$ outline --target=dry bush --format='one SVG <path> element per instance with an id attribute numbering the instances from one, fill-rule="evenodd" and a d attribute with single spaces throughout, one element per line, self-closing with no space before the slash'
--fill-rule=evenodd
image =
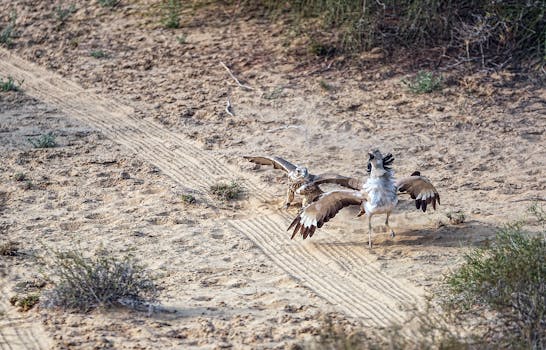
<path id="1" fill-rule="evenodd" d="M 233 180 L 230 184 L 223 183 L 219 183 L 211 186 L 210 189 L 210 193 L 217 198 L 226 201 L 234 200 L 239 199 L 242 195 L 244 191 L 243 186 Z"/>
<path id="2" fill-rule="evenodd" d="M 407 48 L 413 51 L 435 47 L 444 47 L 443 52 L 457 60 L 479 63 L 482 67 L 499 68 L 531 61 L 537 63 L 534 68 L 540 68 L 546 62 L 546 2 L 539 0 L 516 1 L 512 0 L 463 0 L 459 1 L 439 0 L 314 0 L 274 1 L 270 0 L 248 1 L 242 3 L 250 11 L 255 10 L 260 16 L 264 13 L 293 18 L 293 26 L 298 27 L 297 31 L 309 37 L 317 55 L 368 50 L 374 47 L 381 47 L 389 51 L 399 48 Z M 234 6 L 240 6 L 240 1 L 232 1 Z"/>
<path id="3" fill-rule="evenodd" d="M 50 258 L 46 259 L 49 273 L 47 277 L 54 287 L 45 293 L 46 306 L 58 307 L 71 310 L 86 311 L 99 306 L 106 307 L 118 305 L 136 306 L 143 303 L 154 302 L 156 295 L 156 287 L 154 281 L 144 267 L 137 262 L 134 257 L 128 256 L 117 258 L 110 252 L 104 249 L 100 249 L 93 255 L 87 258 L 82 251 L 53 252 Z"/>

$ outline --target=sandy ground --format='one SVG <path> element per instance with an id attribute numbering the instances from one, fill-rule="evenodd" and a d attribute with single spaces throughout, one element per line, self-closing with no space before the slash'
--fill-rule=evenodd
<path id="1" fill-rule="evenodd" d="M 382 54 L 363 54 L 356 66 L 312 59 L 298 51 L 298 40 L 287 41 L 280 35 L 282 22 L 272 26 L 225 11 L 186 13 L 181 30 L 167 30 L 160 27 L 157 12 L 145 2 L 128 2 L 113 10 L 81 3 L 62 26 L 55 17 L 55 5 L 46 3 L 0 1 L 0 14 L 17 9 L 17 36 L 10 52 L 66 77 L 48 76 L 3 51 L 0 76 L 21 74 L 23 93 L 0 93 L 1 182 L 0 192 L 1 238 L 19 242 L 23 255 L 3 258 L 3 288 L 9 294 L 17 283 L 39 277 L 32 255 L 42 249 L 35 242 L 63 249 L 78 246 L 90 250 L 104 243 L 118 253 L 134 252 L 159 275 L 161 311 L 153 314 L 123 310 L 79 315 L 40 309 L 22 316 L 4 302 L 0 306 L 9 324 L 41 323 L 35 346 L 154 348 L 158 342 L 165 346 L 285 348 L 318 332 L 320 316 L 329 313 L 349 329 L 361 324 L 382 328 L 391 321 L 403 321 L 406 309 L 460 260 L 463 250 L 490 239 L 498 225 L 521 218 L 534 199 L 545 199 L 546 93 L 540 86 L 523 85 L 508 73 L 496 74 L 486 80 L 479 76 L 462 79 L 451 73 L 442 92 L 424 96 L 413 96 L 399 83 L 406 73 L 400 66 L 381 66 Z M 365 152 L 372 146 L 394 154 L 396 174 L 405 175 L 419 169 L 432 180 L 442 195 L 442 206 L 435 212 L 420 214 L 406 200 L 391 222 L 398 236 L 390 241 L 379 219 L 375 222 L 374 250 L 368 251 L 365 224 L 347 209 L 309 242 L 290 242 L 284 230 L 295 211 L 280 211 L 284 190 L 283 174 L 267 169 L 255 169 L 239 157 L 246 154 L 278 155 L 319 172 L 333 170 L 354 176 L 365 176 Z M 220 204 L 206 192 L 210 183 L 238 178 L 249 189 L 245 199 L 231 205 Z M 33 149 L 26 138 L 51 131 L 56 135 L 61 147 L 44 150 Z M 219 62 L 227 63 L 239 78 L 255 89 L 249 91 L 238 88 Z M 445 214 L 462 210 L 466 222 L 454 226 Z M 195 193 L 197 205 L 183 204 L 181 194 Z M 14 181 L 13 174 L 23 172 L 32 183 Z M 224 110 L 228 96 L 236 114 L 230 117 Z M 89 53 L 101 49 L 109 56 L 97 60 Z"/>

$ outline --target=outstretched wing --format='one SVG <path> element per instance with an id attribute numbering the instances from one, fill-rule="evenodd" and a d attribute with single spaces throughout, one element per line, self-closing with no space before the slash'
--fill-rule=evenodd
<path id="1" fill-rule="evenodd" d="M 363 181 L 359 179 L 344 176 L 333 173 L 323 173 L 325 174 L 316 175 L 312 177 L 310 183 L 317 185 L 328 183 L 337 184 L 341 186 L 350 188 L 354 190 L 361 190 L 363 186 Z"/>
<path id="2" fill-rule="evenodd" d="M 299 231 L 305 240 L 308 236 L 312 237 L 316 229 L 322 227 L 324 223 L 328 221 L 332 218 L 343 208 L 350 205 L 360 205 L 365 199 L 365 195 L 359 191 L 349 190 L 344 190 L 340 191 L 333 191 L 322 194 L 314 201 L 303 209 L 293 221 L 287 230 L 294 228 L 291 238 L 292 240 Z"/>
<path id="3" fill-rule="evenodd" d="M 262 157 L 242 156 L 246 159 L 253 163 L 264 165 L 272 165 L 276 169 L 280 169 L 286 172 L 290 172 L 296 169 L 296 165 L 293 164 L 279 157 Z"/>
<path id="4" fill-rule="evenodd" d="M 440 197 L 436 189 L 428 179 L 420 175 L 420 172 L 415 172 L 410 176 L 396 180 L 396 185 L 399 191 L 409 193 L 412 199 L 415 199 L 416 208 L 425 212 L 428 204 L 432 204 L 433 208 L 436 209 L 436 202 L 440 205 Z"/>

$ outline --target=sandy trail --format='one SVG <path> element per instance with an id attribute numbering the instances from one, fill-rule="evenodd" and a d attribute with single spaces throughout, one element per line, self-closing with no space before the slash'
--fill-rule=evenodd
<path id="1" fill-rule="evenodd" d="M 224 163 L 192 142 L 150 120 L 133 117 L 133 109 L 113 101 L 97 96 L 69 80 L 47 71 L 2 49 L 0 53 L 0 75 L 25 81 L 24 89 L 26 94 L 53 106 L 84 123 L 99 130 L 109 138 L 138 154 L 143 159 L 155 165 L 176 182 L 186 186 L 205 190 L 214 183 L 237 176 L 245 178 L 245 185 L 250 194 L 249 203 L 246 209 L 237 213 L 237 220 L 227 221 L 230 227 L 251 239 L 280 269 L 348 315 L 358 318 L 369 326 L 385 326 L 392 322 L 403 322 L 405 318 L 404 310 L 420 300 L 423 289 L 399 277 L 395 280 L 380 270 L 379 264 L 369 257 L 370 253 L 364 245 L 343 244 L 326 231 L 320 233 L 329 242 L 314 241 L 302 242 L 289 240 L 285 230 L 290 221 L 290 214 L 271 212 L 271 208 L 263 209 L 264 205 L 273 201 L 275 197 L 265 186 L 234 167 Z M 1 333 L 5 342 L 10 343 L 18 333 L 19 324 L 10 322 L 8 327 L 5 323 Z M 28 339 L 36 339 L 36 347 L 46 343 L 40 327 L 30 327 Z"/>

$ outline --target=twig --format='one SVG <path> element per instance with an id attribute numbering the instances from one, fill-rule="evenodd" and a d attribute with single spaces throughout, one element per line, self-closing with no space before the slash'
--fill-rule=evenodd
<path id="1" fill-rule="evenodd" d="M 231 76 L 238 86 L 244 89 L 249 90 L 253 90 L 255 89 L 247 85 L 242 84 L 234 75 L 231 71 L 224 63 L 225 62 L 220 62 L 221 65 L 226 69 L 230 76 Z"/>
<path id="2" fill-rule="evenodd" d="M 234 113 L 233 112 L 232 106 L 229 98 L 228 97 L 225 110 L 227 114 L 233 117 L 235 117 Z"/>

